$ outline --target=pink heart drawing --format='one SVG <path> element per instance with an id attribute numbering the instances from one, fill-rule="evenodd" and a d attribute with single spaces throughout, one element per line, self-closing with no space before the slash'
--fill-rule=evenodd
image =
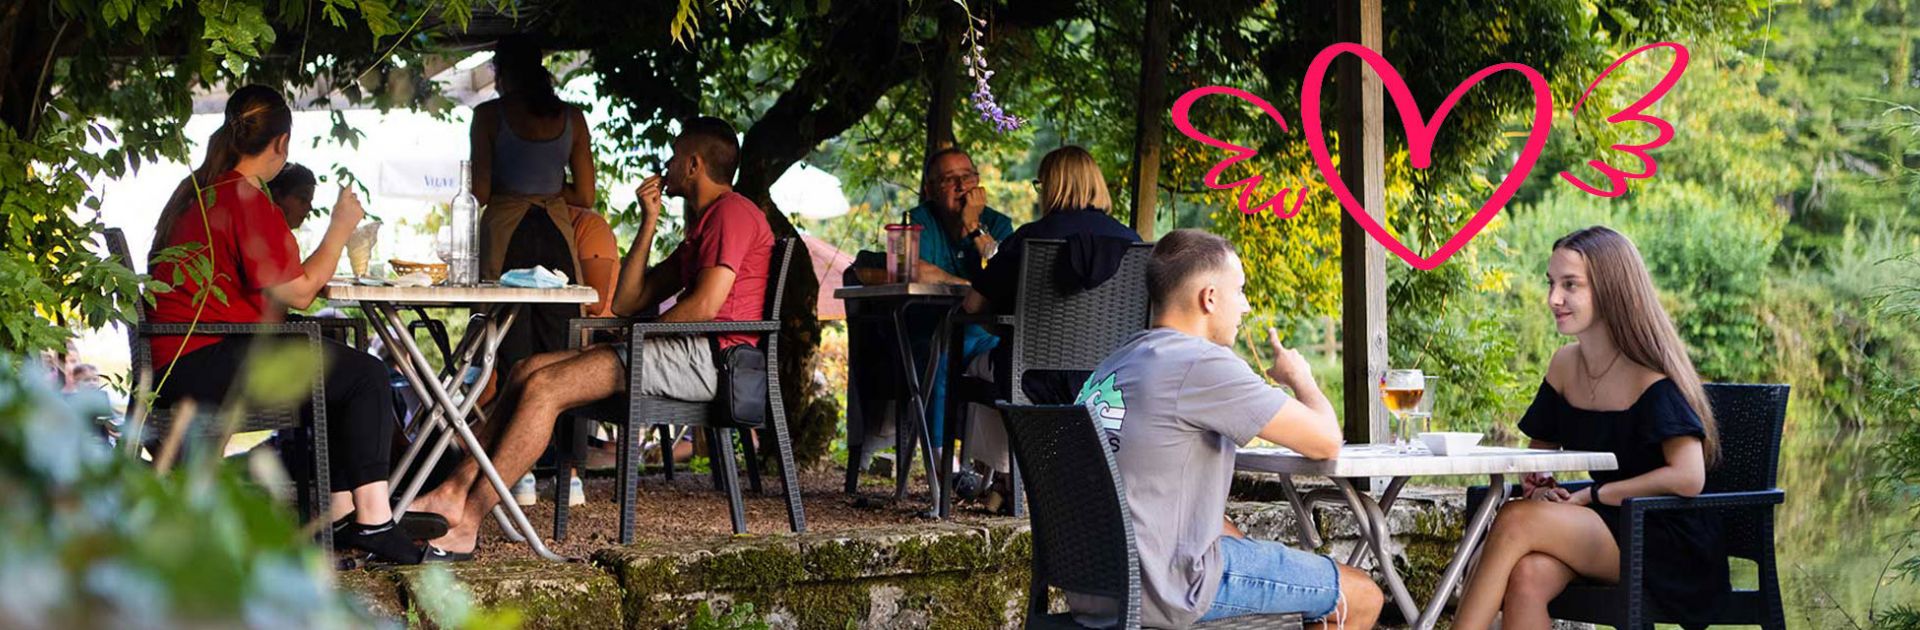
<path id="1" fill-rule="evenodd" d="M 1429 120 L 1423 122 L 1408 88 L 1393 66 L 1376 52 L 1355 42 L 1333 44 L 1320 52 L 1308 67 L 1301 94 L 1301 125 L 1317 167 L 1345 210 L 1374 240 L 1417 269 L 1430 270 L 1442 264 L 1481 231 L 1516 192 L 1542 152 L 1551 129 L 1553 104 L 1546 79 L 1537 71 L 1523 63 L 1507 62 L 1485 67 L 1456 86 Z M 1527 78 L 1536 97 L 1533 124 L 1525 146 L 1504 179 L 1475 215 L 1434 253 L 1424 258 L 1404 245 L 1369 214 L 1340 178 L 1326 146 L 1320 111 L 1321 92 L 1324 76 L 1333 60 L 1343 53 L 1352 53 L 1373 68 L 1392 97 L 1408 135 L 1410 165 L 1421 170 L 1431 166 L 1431 151 L 1435 133 L 1466 90 L 1495 73 L 1512 70 Z"/>

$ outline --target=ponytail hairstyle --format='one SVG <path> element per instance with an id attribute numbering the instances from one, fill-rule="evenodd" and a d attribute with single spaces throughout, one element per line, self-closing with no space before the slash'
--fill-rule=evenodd
<path id="1" fill-rule="evenodd" d="M 203 162 L 177 186 L 156 223 L 152 254 L 165 247 L 175 223 L 190 209 L 204 206 L 204 202 L 196 203 L 196 190 L 209 189 L 217 183 L 214 179 L 237 165 L 241 157 L 256 155 L 268 149 L 275 139 L 290 132 L 292 123 L 292 112 L 284 97 L 272 88 L 257 84 L 243 87 L 233 93 L 226 102 L 224 123 L 209 137 Z"/>
<path id="2" fill-rule="evenodd" d="M 1719 434 L 1715 417 L 1706 397 L 1701 380 L 1669 316 L 1661 305 L 1651 278 L 1635 245 L 1625 236 L 1604 226 L 1592 226 L 1569 234 L 1557 240 L 1551 249 L 1572 251 L 1584 258 L 1592 285 L 1594 306 L 1611 339 L 1627 359 L 1663 374 L 1673 381 L 1702 424 L 1704 431 L 1703 449 L 1706 468 L 1712 468 L 1719 462 Z"/>
<path id="3" fill-rule="evenodd" d="M 536 116 L 543 118 L 552 118 L 560 116 L 565 112 L 565 104 L 555 92 L 553 76 L 543 63 L 543 50 L 528 37 L 517 35 L 503 38 L 496 44 L 494 57 L 492 61 L 498 78 L 504 80 L 511 88 L 511 93 L 503 92 L 502 96 L 509 96 L 521 99 Z"/>

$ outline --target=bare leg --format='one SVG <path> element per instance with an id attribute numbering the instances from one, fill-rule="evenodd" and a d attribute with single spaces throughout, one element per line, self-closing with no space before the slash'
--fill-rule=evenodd
<path id="1" fill-rule="evenodd" d="M 1501 622 L 1503 630 L 1546 630 L 1551 628 L 1552 622 L 1548 612 L 1548 603 L 1564 589 L 1576 576 L 1572 568 L 1552 556 L 1537 552 L 1524 555 L 1513 569 L 1507 584 Z"/>
<path id="2" fill-rule="evenodd" d="M 517 407 L 516 402 L 532 374 L 540 368 L 573 358 L 584 351 L 566 350 L 532 356 L 519 362 L 509 375 L 506 389 L 497 401 L 489 416 L 492 420 L 479 428 L 476 438 L 493 449 L 492 443 L 502 431 Z M 451 523 L 456 519 L 478 477 L 478 466 L 469 459 L 462 462 L 448 478 L 429 491 L 418 496 L 410 508 L 414 511 L 431 512 L 447 517 Z"/>
<path id="3" fill-rule="evenodd" d="M 1507 595 L 1506 588 L 1522 558 L 1537 553 L 1552 557 L 1578 575 L 1609 582 L 1618 581 L 1619 550 L 1604 522 L 1588 507 L 1523 499 L 1510 503 L 1501 509 L 1482 555 L 1460 604 L 1454 626 L 1463 630 L 1488 629 Z"/>
<path id="4" fill-rule="evenodd" d="M 1340 590 L 1343 602 L 1336 604 L 1335 610 L 1321 621 L 1310 626 L 1322 630 L 1344 627 L 1359 630 L 1366 630 L 1373 627 L 1385 602 L 1384 594 L 1368 573 L 1345 565 L 1339 565 Z"/>
<path id="5" fill-rule="evenodd" d="M 567 409 L 615 395 L 624 388 L 624 370 L 610 348 L 588 349 L 577 356 L 536 370 L 528 379 L 513 415 L 507 422 L 499 444 L 490 454 L 501 479 L 516 479 L 528 471 L 547 445 L 557 416 Z M 473 550 L 480 524 L 497 500 L 494 488 L 480 477 L 467 492 L 464 507 L 449 518 L 451 528 L 447 534 L 432 543 L 444 550 L 463 553 Z M 470 461 L 463 464 L 461 470 L 470 480 L 477 476 L 477 467 Z"/>

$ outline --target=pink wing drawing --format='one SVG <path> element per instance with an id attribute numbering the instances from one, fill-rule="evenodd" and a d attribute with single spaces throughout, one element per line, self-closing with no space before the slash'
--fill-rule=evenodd
<path id="1" fill-rule="evenodd" d="M 1571 111 L 1576 115 L 1595 88 L 1617 68 L 1630 59 L 1655 48 L 1667 48 L 1674 52 L 1673 60 L 1666 73 L 1652 89 L 1622 110 L 1605 118 L 1608 123 L 1640 122 L 1651 125 L 1660 132 L 1653 140 L 1638 144 L 1620 143 L 1612 145 L 1611 149 L 1636 157 L 1641 162 L 1637 171 L 1625 171 L 1600 159 L 1589 160 L 1587 164 L 1607 177 L 1607 186 L 1604 190 L 1586 182 L 1566 171 L 1561 171 L 1560 176 L 1575 187 L 1599 197 L 1615 198 L 1627 193 L 1627 180 L 1650 178 L 1657 172 L 1657 161 L 1647 152 L 1668 143 L 1674 135 L 1673 126 L 1667 120 L 1644 114 L 1644 110 L 1660 100 L 1677 82 L 1686 69 L 1690 55 L 1688 49 L 1681 44 L 1669 42 L 1657 42 L 1640 47 L 1615 60 L 1588 86 Z"/>

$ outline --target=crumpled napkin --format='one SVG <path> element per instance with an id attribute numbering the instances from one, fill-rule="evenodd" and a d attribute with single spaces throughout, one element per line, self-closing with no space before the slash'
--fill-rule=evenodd
<path id="1" fill-rule="evenodd" d="M 414 272 L 394 278 L 388 281 L 391 286 L 400 287 L 421 287 L 430 286 L 434 283 L 431 276 L 425 272 Z"/>
<path id="2" fill-rule="evenodd" d="M 503 286 L 525 288 L 552 289 L 565 287 L 568 283 L 568 276 L 562 272 L 553 271 L 541 266 L 530 268 L 523 268 L 507 271 L 500 276 L 499 284 Z"/>

